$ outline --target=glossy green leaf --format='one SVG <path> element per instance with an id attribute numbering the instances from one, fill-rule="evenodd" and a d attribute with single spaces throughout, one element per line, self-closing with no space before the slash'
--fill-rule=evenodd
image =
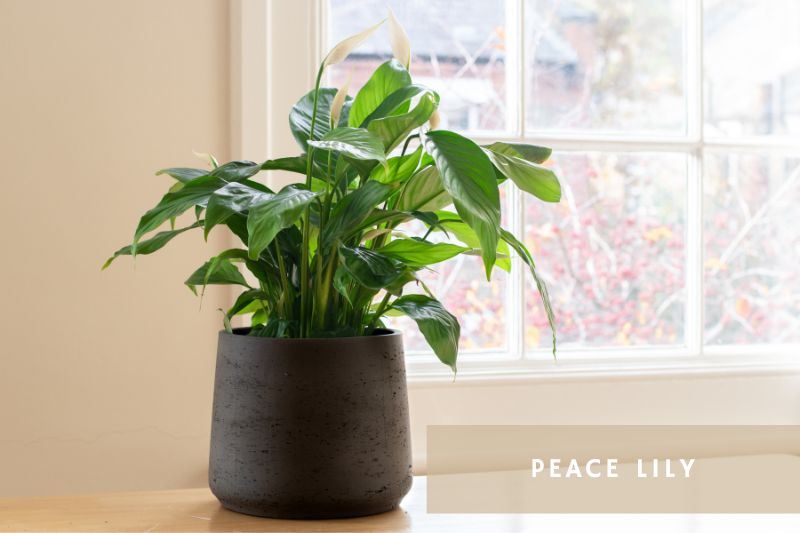
<path id="1" fill-rule="evenodd" d="M 380 65 L 374 72 L 370 78 L 359 91 L 354 99 L 350 110 L 348 124 L 353 127 L 361 127 L 364 120 L 369 115 L 392 93 L 411 84 L 411 77 L 405 67 L 396 60 L 390 60 Z"/>
<path id="2" fill-rule="evenodd" d="M 138 243 L 137 250 L 137 255 L 146 255 L 151 254 L 161 249 L 175 237 L 189 230 L 203 226 L 203 221 L 199 221 L 191 225 L 181 229 L 165 231 L 160 232 L 151 238 Z M 121 248 L 114 253 L 103 265 L 101 269 L 105 271 L 117 257 L 125 255 L 132 255 L 132 246 L 128 245 Z"/>
<path id="3" fill-rule="evenodd" d="M 177 167 L 175 168 L 168 168 L 160 170 L 155 174 L 158 175 L 167 174 L 176 180 L 180 183 L 185 183 L 201 176 L 207 175 L 211 171 L 202 169 Z"/>
<path id="4" fill-rule="evenodd" d="M 228 259 L 221 259 L 215 258 L 207 262 L 193 273 L 184 283 L 194 292 L 196 286 L 215 285 L 213 284 L 226 285 L 239 285 L 250 288 L 245 279 L 237 267 Z"/>
<path id="5" fill-rule="evenodd" d="M 425 93 L 432 93 L 429 88 L 419 85 L 409 85 L 397 89 L 386 97 L 362 122 L 361 127 L 368 127 L 372 121 L 388 117 L 407 113 L 410 107 L 411 100 L 418 95 Z M 439 98 L 434 92 L 434 97 Z"/>
<path id="6" fill-rule="evenodd" d="M 301 156 L 287 157 L 264 161 L 261 166 L 261 170 L 283 170 L 301 174 L 305 174 L 307 170 L 307 158 L 305 154 Z"/>
<path id="7" fill-rule="evenodd" d="M 213 177 L 218 178 L 224 182 L 239 182 L 251 177 L 258 173 L 261 169 L 261 165 L 250 161 L 231 161 L 220 166 L 211 171 L 208 175 Z M 193 182 L 187 182 L 186 187 L 191 186 Z"/>
<path id="8" fill-rule="evenodd" d="M 367 288 L 375 290 L 379 290 L 394 282 L 404 274 L 407 269 L 402 263 L 361 246 L 353 248 L 340 245 L 339 250 L 340 262 L 349 275 L 357 282 Z"/>
<path id="9" fill-rule="evenodd" d="M 307 144 L 311 130 L 315 91 L 312 90 L 301 98 L 292 109 L 289 116 L 290 129 L 299 146 L 306 152 Z M 324 136 L 331 128 L 331 106 L 336 93 L 336 89 L 328 88 L 320 88 L 318 94 L 319 99 L 313 139 L 318 139 Z M 343 109 L 339 122 L 340 126 L 347 123 L 347 115 Z"/>
<path id="10" fill-rule="evenodd" d="M 431 166 L 423 169 L 410 178 L 399 193 L 395 207 L 403 211 L 435 211 L 443 208 L 453 203 L 453 199 L 444 188 L 439 171 L 436 167 Z"/>
<path id="11" fill-rule="evenodd" d="M 490 278 L 492 267 L 496 259 L 496 249 L 499 238 L 500 216 L 500 202 L 497 180 L 490 160 L 479 146 L 472 141 L 452 132 L 441 130 L 429 131 L 425 138 L 425 148 L 432 156 L 440 173 L 443 186 L 453 199 L 454 206 L 461 217 L 475 232 L 479 238 L 486 275 Z"/>
<path id="12" fill-rule="evenodd" d="M 460 335 L 460 326 L 455 316 L 448 312 L 439 301 L 424 295 L 406 295 L 394 301 L 391 307 L 398 310 L 416 322 L 419 329 L 441 362 L 447 365 L 455 372 L 457 368 L 458 343 Z"/>
<path id="13" fill-rule="evenodd" d="M 508 231 L 501 229 L 501 238 L 509 244 L 515 250 L 522 260 L 529 268 L 536 284 L 547 316 L 552 335 L 552 353 L 555 358 L 557 345 L 555 317 L 552 308 L 548 290 L 546 285 L 539 275 L 532 257 L 526 246 Z"/>
<path id="14" fill-rule="evenodd" d="M 258 289 L 251 289 L 241 293 L 232 307 L 228 310 L 226 314 L 229 318 L 237 315 L 255 311 L 254 306 L 260 307 L 259 300 L 269 301 L 269 295 Z"/>
<path id="15" fill-rule="evenodd" d="M 247 227 L 249 238 L 249 255 L 251 259 L 257 259 L 263 250 L 270 245 L 277 234 L 280 230 L 294 224 L 300 217 L 304 210 L 319 194 L 305 189 L 297 185 L 288 185 L 272 197 L 251 207 L 247 219 Z"/>
<path id="16" fill-rule="evenodd" d="M 431 157 L 423 151 L 421 146 L 410 154 L 389 158 L 386 166 L 376 166 L 369 179 L 383 183 L 402 183 L 406 181 L 416 172 L 424 167 L 431 165 L 433 161 Z"/>
<path id="17" fill-rule="evenodd" d="M 365 185 L 346 196 L 333 208 L 329 222 L 326 225 L 321 240 L 323 248 L 333 245 L 335 241 L 358 230 L 377 205 L 387 199 L 393 191 L 389 186 L 373 181 L 368 181 Z"/>
<path id="18" fill-rule="evenodd" d="M 206 221 L 204 227 L 204 234 L 206 238 L 213 227 L 224 222 L 233 214 L 244 214 L 255 204 L 262 203 L 275 195 L 261 191 L 247 185 L 239 183 L 230 183 L 216 191 L 209 198 L 206 209 Z"/>
<path id="19" fill-rule="evenodd" d="M 474 230 L 457 217 L 456 213 L 438 212 L 439 220 L 437 229 L 451 235 L 471 249 L 480 249 L 481 245 L 478 237 Z M 497 257 L 495 266 L 509 273 L 511 269 L 510 251 L 507 243 L 501 239 L 497 244 Z"/>
<path id="20" fill-rule="evenodd" d="M 383 142 L 386 154 L 390 152 L 406 139 L 413 131 L 426 123 L 438 105 L 438 95 L 432 91 L 427 91 L 421 94 L 416 106 L 408 112 L 371 121 L 367 129 L 379 137 Z"/>
<path id="21" fill-rule="evenodd" d="M 561 187 L 558 179 L 551 170 L 520 158 L 493 152 L 492 150 L 486 148 L 485 152 L 498 170 L 506 177 L 512 180 L 520 189 L 533 195 L 546 202 L 559 202 L 561 197 Z"/>
<path id="22" fill-rule="evenodd" d="M 549 148 L 533 145 L 518 143 L 497 142 L 484 147 L 496 153 L 523 159 L 530 162 L 540 164 L 547 160 L 553 151 Z"/>
<path id="23" fill-rule="evenodd" d="M 416 238 L 409 238 L 405 239 L 395 239 L 376 251 L 388 257 L 396 259 L 412 267 L 420 267 L 437 263 L 447 260 L 469 250 L 469 248 L 467 248 L 447 243 L 434 243 Z"/>
<path id="24" fill-rule="evenodd" d="M 353 159 L 377 161 L 386 164 L 386 156 L 380 139 L 368 131 L 360 128 L 340 127 L 328 132 L 318 140 L 308 141 L 310 145 L 320 149 L 334 151 Z"/>

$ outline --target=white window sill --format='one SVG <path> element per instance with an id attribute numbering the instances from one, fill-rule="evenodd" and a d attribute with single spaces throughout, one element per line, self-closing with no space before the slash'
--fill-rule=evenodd
<path id="1" fill-rule="evenodd" d="M 608 353 L 599 353 L 595 356 L 576 352 L 560 354 L 556 360 L 539 357 L 529 359 L 504 357 L 500 354 L 465 357 L 459 363 L 459 369 L 455 379 L 451 371 L 432 357 L 411 355 L 407 364 L 409 383 L 412 387 L 449 383 L 464 386 L 488 383 L 513 382 L 565 382 L 590 380 L 609 381 L 640 379 L 665 379 L 699 377 L 703 378 L 787 374 L 800 374 L 800 347 L 770 349 L 768 353 L 762 346 L 760 353 L 744 350 L 712 352 L 701 356 L 693 355 L 666 355 L 650 352 L 614 356 Z"/>

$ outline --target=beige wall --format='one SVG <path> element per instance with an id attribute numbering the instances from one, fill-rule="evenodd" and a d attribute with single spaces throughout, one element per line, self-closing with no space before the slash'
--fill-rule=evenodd
<path id="1" fill-rule="evenodd" d="M 221 244 L 203 247 L 200 234 L 184 235 L 158 255 L 138 258 L 136 269 L 127 257 L 102 274 L 99 267 L 110 252 L 129 240 L 139 215 L 156 202 L 170 180 L 153 172 L 169 165 L 201 166 L 191 151 L 210 151 L 228 158 L 228 6 L 224 0 L 0 0 L 0 152 L 2 156 L 2 205 L 0 215 L 2 302 L 0 309 L 0 496 L 164 487 L 198 486 L 204 484 L 216 329 L 220 326 L 221 291 L 209 290 L 203 308 L 181 282 Z"/>

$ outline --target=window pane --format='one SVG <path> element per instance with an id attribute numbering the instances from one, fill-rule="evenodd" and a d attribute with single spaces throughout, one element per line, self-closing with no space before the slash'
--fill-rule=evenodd
<path id="1" fill-rule="evenodd" d="M 507 346 L 506 288 L 508 276 L 506 272 L 498 268 L 494 269 L 491 282 L 487 282 L 481 257 L 475 256 L 459 256 L 443 263 L 431 265 L 429 270 L 419 271 L 418 276 L 449 311 L 457 317 L 461 326 L 460 349 L 466 353 L 472 351 L 504 351 Z M 406 317 L 392 317 L 387 320 L 387 326 L 403 330 L 405 350 L 431 353 L 430 349 L 414 323 Z M 399 229 L 421 237 L 425 231 L 420 222 L 402 225 Z M 508 203 L 507 199 L 508 185 L 504 183 L 500 188 L 503 217 L 507 215 Z M 458 242 L 448 239 L 439 232 L 433 232 L 428 239 L 435 242 Z M 423 293 L 422 288 L 408 285 L 405 293 Z M 507 227 L 507 221 L 503 218 L 502 224 Z"/>
<path id="2" fill-rule="evenodd" d="M 706 135 L 800 135 L 800 3 L 796 0 L 705 0 L 704 5 L 704 67 Z"/>
<path id="3" fill-rule="evenodd" d="M 329 33 L 329 46 L 387 17 L 387 5 L 391 7 L 408 34 L 412 49 L 411 73 L 416 83 L 429 86 L 441 95 L 442 128 L 474 131 L 478 130 L 499 131 L 506 130 L 505 0 L 330 0 Z M 392 57 L 387 32 L 381 29 L 353 53 L 346 62 L 331 69 L 329 84 L 338 88 L 346 78 L 348 71 L 352 72 L 351 95 L 355 95 L 377 65 Z"/>
<path id="4" fill-rule="evenodd" d="M 526 73 L 527 129 L 532 130 L 599 130 L 626 133 L 636 132 L 682 134 L 686 125 L 686 102 L 684 90 L 684 38 L 686 14 L 684 0 L 526 0 Z"/>
<path id="5" fill-rule="evenodd" d="M 705 219 L 705 342 L 711 344 L 789 343 L 800 342 L 800 235 L 798 231 L 800 196 L 800 158 L 787 158 L 776 155 L 731 153 L 723 154 L 709 153 L 705 158 L 704 195 Z"/>
<path id="6" fill-rule="evenodd" d="M 554 153 L 555 168 L 562 181 L 563 194 L 561 203 L 544 205 L 528 197 L 525 203 L 525 239 L 548 286 L 557 322 L 560 348 L 588 348 L 639 345 L 678 345 L 684 342 L 685 266 L 685 224 L 687 189 L 687 157 L 681 154 L 629 153 Z M 532 280 L 527 276 L 525 332 L 527 348 L 549 348 L 550 336 L 544 311 Z"/>

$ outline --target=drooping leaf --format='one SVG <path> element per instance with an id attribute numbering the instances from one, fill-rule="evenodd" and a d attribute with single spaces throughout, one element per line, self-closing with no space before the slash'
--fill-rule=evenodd
<path id="1" fill-rule="evenodd" d="M 251 206 L 264 202 L 275 195 L 274 194 L 261 191 L 247 185 L 239 183 L 231 183 L 215 191 L 209 198 L 206 209 L 206 221 L 204 227 L 204 234 L 206 238 L 213 227 L 226 221 L 232 214 L 244 214 Z"/>
<path id="2" fill-rule="evenodd" d="M 188 168 L 184 168 L 168 168 L 160 170 L 155 174 L 158 175 L 167 174 L 176 180 L 180 183 L 185 183 L 201 176 L 207 175 L 209 171 L 204 169 Z"/>
<path id="3" fill-rule="evenodd" d="M 359 91 L 353 101 L 348 120 L 348 125 L 354 127 L 363 127 L 364 120 L 372 113 L 394 92 L 411 84 L 411 78 L 406 68 L 394 59 L 384 63 L 377 68 L 369 79 Z"/>
<path id="4" fill-rule="evenodd" d="M 154 253 L 162 248 L 175 237 L 180 234 L 192 229 L 203 226 L 203 221 L 198 221 L 193 224 L 184 228 L 160 232 L 151 238 L 138 243 L 137 250 L 137 255 L 146 255 Z M 132 255 L 132 245 L 122 247 L 109 257 L 100 270 L 107 269 L 117 257 L 125 255 Z"/>
<path id="5" fill-rule="evenodd" d="M 390 152 L 402 142 L 416 129 L 426 123 L 439 104 L 439 95 L 429 90 L 421 94 L 417 103 L 409 112 L 398 115 L 393 115 L 371 121 L 366 129 L 377 135 L 383 142 L 386 153 Z"/>
<path id="6" fill-rule="evenodd" d="M 555 358 L 557 344 L 555 318 L 552 308 L 548 290 L 545 283 L 538 274 L 534 261 L 526 246 L 508 231 L 501 229 L 500 234 L 502 239 L 510 245 L 515 250 L 522 260 L 529 268 L 536 284 L 547 316 L 552 335 L 552 353 Z"/>
<path id="7" fill-rule="evenodd" d="M 454 206 L 461 217 L 476 233 L 480 241 L 485 270 L 488 279 L 495 261 L 500 223 L 500 203 L 498 186 L 495 174 L 489 159 L 480 147 L 472 141 L 452 132 L 441 130 L 429 131 L 425 138 L 425 148 L 432 156 L 440 173 L 443 186 L 453 199 Z"/>
<path id="8" fill-rule="evenodd" d="M 512 180 L 520 189 L 533 195 L 546 202 L 559 202 L 561 197 L 561 187 L 558 179 L 552 171 L 544 167 L 517 157 L 501 154 L 486 148 L 485 152 L 498 170 L 506 177 Z"/>
<path id="9" fill-rule="evenodd" d="M 396 259 L 412 267 L 420 267 L 444 261 L 469 250 L 468 248 L 446 243 L 435 243 L 415 238 L 410 238 L 406 239 L 395 239 L 376 251 L 388 257 Z"/>
<path id="10" fill-rule="evenodd" d="M 218 178 L 225 182 L 239 182 L 251 177 L 258 173 L 261 169 L 261 165 L 250 161 L 231 161 L 220 166 L 211 171 L 208 175 L 213 177 Z M 190 182 L 185 185 L 190 186 L 192 182 Z"/>
<path id="11" fill-rule="evenodd" d="M 496 142 L 484 147 L 494 152 L 513 157 L 517 157 L 533 163 L 540 164 L 547 160 L 553 151 L 549 148 L 529 144 L 517 143 Z"/>
<path id="12" fill-rule="evenodd" d="M 338 152 L 352 159 L 377 161 L 386 164 L 386 156 L 380 139 L 368 131 L 360 128 L 340 127 L 328 132 L 318 140 L 311 141 L 307 143 L 316 148 Z"/>
<path id="13" fill-rule="evenodd" d="M 301 174 L 305 174 L 307 169 L 307 158 L 305 154 L 300 156 L 279 158 L 265 161 L 261 166 L 261 170 L 283 170 Z"/>
<path id="14" fill-rule="evenodd" d="M 379 290 L 394 282 L 404 274 L 407 269 L 402 263 L 381 254 L 360 246 L 353 248 L 340 245 L 339 250 L 340 262 L 349 275 L 358 283 L 369 289 Z"/>
<path id="15" fill-rule="evenodd" d="M 142 236 L 197 205 L 205 204 L 212 193 L 224 184 L 216 179 L 212 179 L 208 176 L 202 176 L 195 181 L 189 182 L 178 191 L 167 193 L 156 206 L 145 213 L 141 218 L 134 234 L 132 249 L 132 255 L 138 254 L 138 244 Z M 195 182 L 203 179 L 203 184 L 192 186 L 188 185 Z"/>
<path id="16" fill-rule="evenodd" d="M 250 259 L 257 259 L 261 253 L 273 240 L 280 230 L 294 224 L 300 217 L 304 210 L 319 194 L 305 189 L 298 185 L 288 185 L 272 197 L 251 207 L 247 219 L 247 227 L 249 238 L 248 248 Z"/>
<path id="17" fill-rule="evenodd" d="M 416 322 L 419 329 L 441 362 L 447 365 L 455 372 L 457 368 L 458 343 L 460 335 L 460 326 L 456 317 L 447 311 L 439 301 L 424 295 L 407 295 L 394 300 L 392 308 L 397 309 Z"/>
<path id="18" fill-rule="evenodd" d="M 215 284 L 230 285 L 239 285 L 250 288 L 245 279 L 237 267 L 228 259 L 220 259 L 214 258 L 206 263 L 195 271 L 184 283 L 195 293 L 195 287 Z"/>
<path id="19" fill-rule="evenodd" d="M 337 64 L 345 60 L 349 54 L 378 29 L 382 25 L 384 21 L 380 22 L 363 31 L 349 37 L 336 44 L 328 53 L 322 63 L 322 68 Z"/>
<path id="20" fill-rule="evenodd" d="M 436 167 L 430 166 L 423 169 L 411 177 L 403 187 L 397 198 L 396 208 L 403 211 L 435 211 L 452 204 L 453 200 L 451 196 L 444 188 L 439 171 Z"/>

